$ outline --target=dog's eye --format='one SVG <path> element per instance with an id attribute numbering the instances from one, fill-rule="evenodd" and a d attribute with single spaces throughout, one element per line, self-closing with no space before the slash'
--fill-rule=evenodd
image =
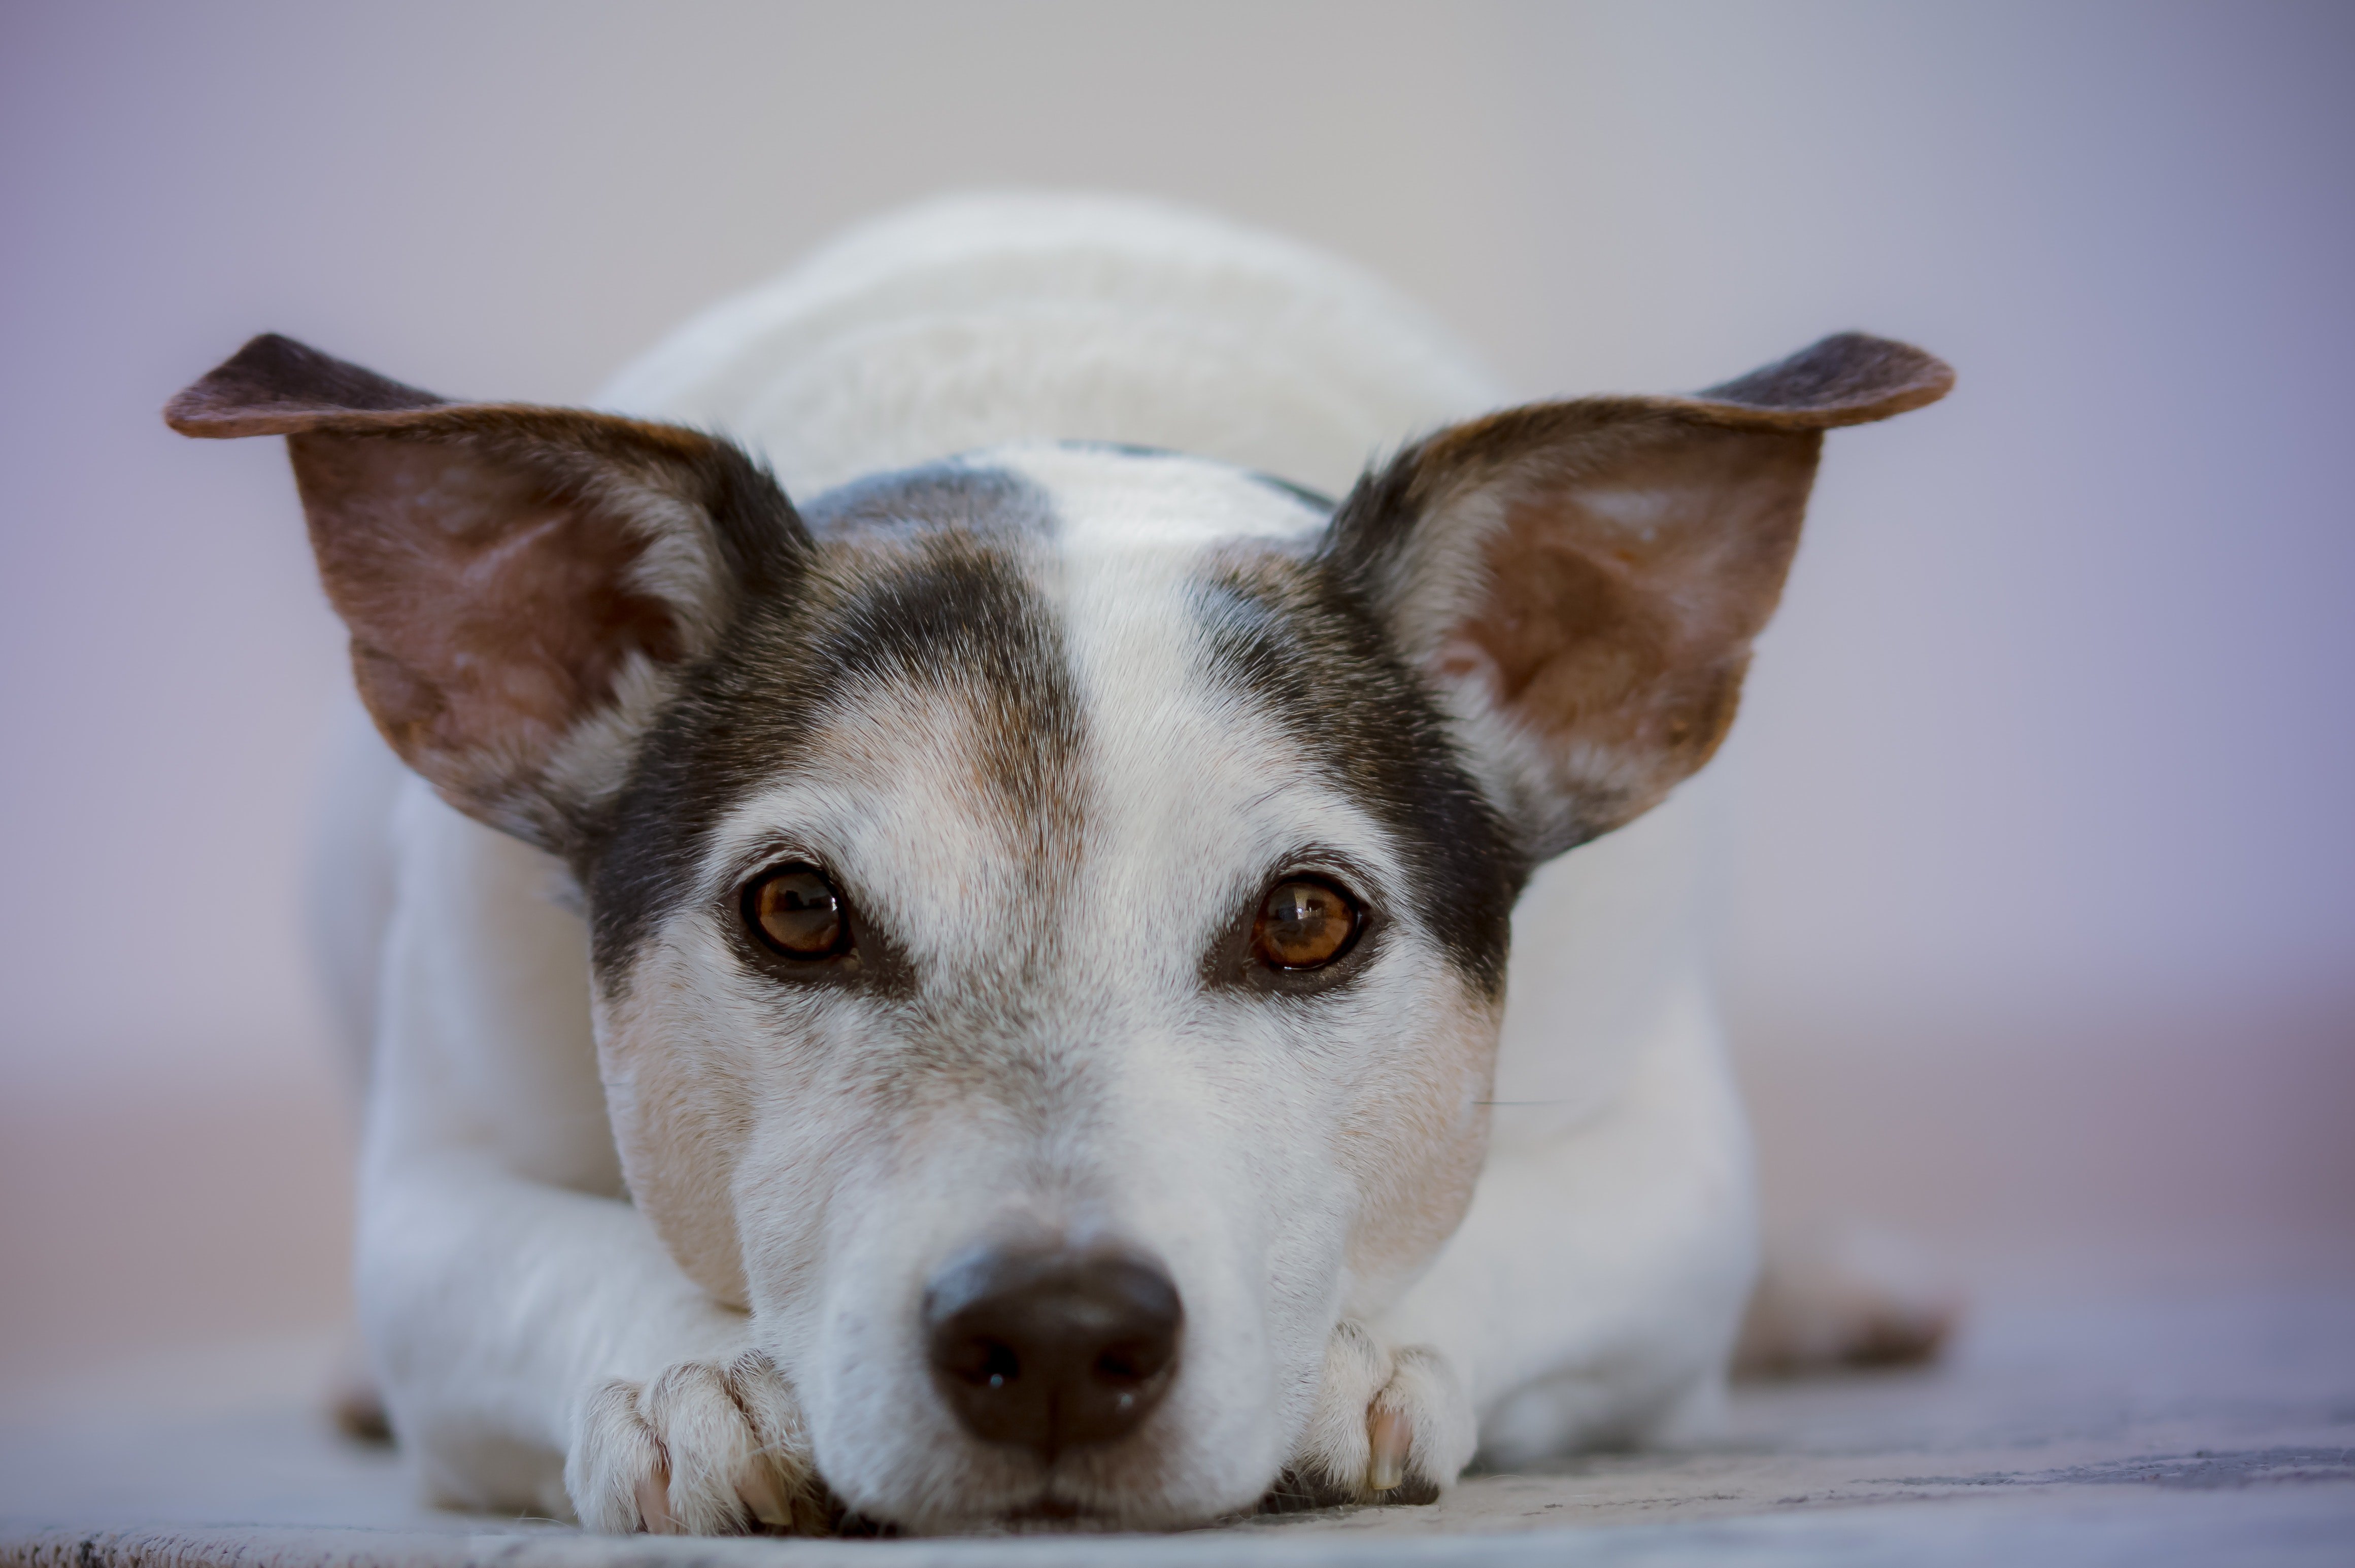
<path id="1" fill-rule="evenodd" d="M 742 914 L 749 930 L 770 949 L 790 958 L 812 960 L 834 956 L 847 946 L 848 926 L 840 895 L 822 871 L 807 864 L 794 864 L 769 869 L 746 885 L 741 897 Z"/>
<path id="2" fill-rule="evenodd" d="M 1331 963 L 1349 949 L 1362 923 L 1356 902 L 1337 887 L 1320 880 L 1295 877 L 1279 882 L 1266 893 L 1257 915 L 1252 934 L 1253 949 L 1262 962 L 1279 969 L 1311 969 Z"/>

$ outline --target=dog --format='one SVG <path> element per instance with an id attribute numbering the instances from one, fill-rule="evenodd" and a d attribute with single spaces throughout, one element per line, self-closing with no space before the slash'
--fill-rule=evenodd
<path id="1" fill-rule="evenodd" d="M 363 1337 L 394 1428 L 441 1501 L 568 1516 L 602 1531 L 958 1531 L 1047 1521 L 1167 1529 L 1284 1503 L 1432 1501 L 1476 1458 L 1506 1466 L 1579 1445 L 1668 1439 L 1709 1419 L 1758 1264 L 1750 1147 L 1710 993 L 1698 912 L 1705 805 L 1685 782 L 1717 749 L 1791 560 L 1823 433 L 1935 401 L 1952 372 L 1919 349 L 1849 333 L 1694 396 L 1615 396 L 1508 407 L 1471 357 L 1411 304 L 1339 261 L 1205 216 L 1111 197 L 951 199 L 882 220 L 684 328 L 583 410 L 450 401 L 272 336 L 257 339 L 169 403 L 170 425 L 195 437 L 285 436 L 317 560 L 377 733 L 346 768 L 323 884 L 336 981 L 371 1045 L 356 1269 Z"/>

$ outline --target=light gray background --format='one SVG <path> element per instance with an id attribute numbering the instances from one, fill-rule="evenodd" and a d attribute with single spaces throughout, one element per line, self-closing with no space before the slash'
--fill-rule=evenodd
<path id="1" fill-rule="evenodd" d="M 1778 1211 L 1858 1213 L 1906 1227 L 1988 1279 L 2114 1255 L 2166 1278 L 2354 1256 L 2355 945 L 2350 451 L 2355 13 L 2336 5 L 14 5 L 0 15 L 0 1367 L 31 1374 L 123 1343 L 304 1325 L 340 1312 L 346 1130 L 293 900 L 319 718 L 345 675 L 276 444 L 184 443 L 155 413 L 168 392 L 265 327 L 449 393 L 573 400 L 686 313 L 773 272 L 837 225 L 911 197 L 974 184 L 1108 187 L 1199 201 L 1359 257 L 1452 320 L 1528 395 L 1699 386 L 1851 325 L 1916 340 L 1955 362 L 1961 388 L 1937 410 L 1832 439 L 1807 540 L 1726 758 L 1740 800 L 1726 871 L 1726 971 Z"/>

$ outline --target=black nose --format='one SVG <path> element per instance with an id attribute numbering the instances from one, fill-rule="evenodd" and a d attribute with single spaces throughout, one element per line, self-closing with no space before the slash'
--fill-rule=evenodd
<path id="1" fill-rule="evenodd" d="M 1125 1251 L 990 1249 L 965 1255 L 943 1271 L 926 1292 L 925 1307 L 934 1381 L 965 1429 L 985 1442 L 1027 1447 L 1050 1461 L 1061 1448 L 1111 1441 L 1133 1430 L 1156 1404 L 1174 1375 L 1183 1314 L 1176 1287 L 1159 1265 Z"/>

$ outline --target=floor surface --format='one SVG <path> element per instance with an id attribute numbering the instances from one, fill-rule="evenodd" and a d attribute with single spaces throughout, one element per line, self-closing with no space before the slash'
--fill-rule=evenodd
<path id="1" fill-rule="evenodd" d="M 1234 1523 L 1167 1537 L 1041 1536 L 928 1541 L 713 1541 L 598 1539 L 555 1524 L 486 1520 L 429 1509 L 412 1500 L 397 1455 L 334 1437 L 314 1412 L 321 1345 L 256 1347 L 90 1379 L 16 1398 L 0 1421 L 0 1563 L 72 1568 L 303 1564 L 618 1568 L 620 1564 L 867 1563 L 879 1568 L 1026 1563 L 2355 1563 L 2355 1289 L 2310 1289 L 2233 1297 L 1983 1307 L 1948 1360 L 1934 1369 L 1741 1388 L 1727 1432 L 1709 1447 L 1681 1453 L 1589 1456 L 1525 1474 L 1474 1476 L 1436 1507 L 1348 1509 Z"/>

